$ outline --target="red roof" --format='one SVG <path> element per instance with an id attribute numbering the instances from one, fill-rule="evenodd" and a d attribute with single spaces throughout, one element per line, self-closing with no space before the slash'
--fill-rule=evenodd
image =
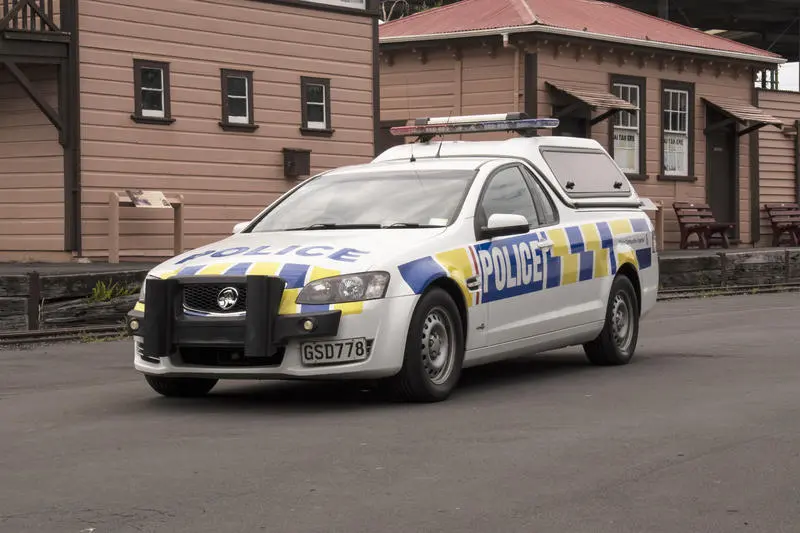
<path id="1" fill-rule="evenodd" d="M 707 49 L 711 52 L 716 51 L 732 52 L 771 58 L 780 58 L 776 54 L 694 29 L 611 3 L 595 0 L 462 0 L 457 3 L 423 12 L 382 24 L 380 30 L 380 38 L 398 38 L 437 34 L 456 34 L 460 32 L 529 26 L 551 27 L 590 33 L 610 37 L 617 37 Z"/>

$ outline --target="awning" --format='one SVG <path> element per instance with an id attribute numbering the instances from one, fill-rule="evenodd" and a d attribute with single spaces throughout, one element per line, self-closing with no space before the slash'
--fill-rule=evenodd
<path id="1" fill-rule="evenodd" d="M 608 111 L 592 120 L 593 125 L 603 120 L 620 111 L 638 111 L 638 107 L 606 90 L 598 89 L 597 87 L 580 84 L 557 82 L 559 83 L 546 82 L 546 85 L 551 89 L 567 95 L 577 101 L 576 104 L 588 106 L 591 110 L 597 110 L 598 108 L 607 109 Z M 568 114 L 577 106 L 574 104 L 558 114 L 562 116 Z"/>
<path id="2" fill-rule="evenodd" d="M 784 124 L 781 120 L 764 112 L 763 110 L 739 100 L 715 97 L 712 98 L 702 97 L 702 100 L 730 118 L 722 123 L 710 125 L 706 130 L 708 132 L 725 125 L 731 120 L 741 123 L 746 127 L 738 133 L 740 136 L 744 135 L 768 125 L 772 125 L 782 129 Z"/>

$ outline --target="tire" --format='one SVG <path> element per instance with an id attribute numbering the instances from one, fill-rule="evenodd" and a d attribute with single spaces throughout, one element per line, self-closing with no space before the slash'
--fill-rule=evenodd
<path id="1" fill-rule="evenodd" d="M 586 356 L 591 363 L 598 366 L 618 366 L 628 364 L 633 358 L 638 340 L 639 328 L 639 306 L 634 285 L 626 275 L 618 275 L 612 284 L 607 307 L 605 322 L 603 329 L 596 339 L 583 345 Z"/>
<path id="2" fill-rule="evenodd" d="M 175 378 L 149 375 L 145 375 L 146 380 L 153 390 L 166 397 L 178 397 L 189 398 L 205 396 L 214 387 L 218 381 L 217 379 L 201 378 Z"/>
<path id="3" fill-rule="evenodd" d="M 423 295 L 415 308 L 409 326 L 404 353 L 404 360 L 400 372 L 388 381 L 390 391 L 404 401 L 422 403 L 440 402 L 449 398 L 460 378 L 463 361 L 465 345 L 462 320 L 457 307 L 450 295 L 442 289 L 434 288 Z"/>

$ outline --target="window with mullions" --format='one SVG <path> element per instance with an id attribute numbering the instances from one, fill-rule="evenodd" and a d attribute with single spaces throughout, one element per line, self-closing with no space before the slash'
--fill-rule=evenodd
<path id="1" fill-rule="evenodd" d="M 221 69 L 222 95 L 222 106 L 223 116 L 220 124 L 224 129 L 243 130 L 253 130 L 257 128 L 254 122 L 253 72 L 248 71 Z"/>
<path id="2" fill-rule="evenodd" d="M 302 120 L 301 131 L 308 135 L 329 135 L 333 133 L 331 122 L 331 112 L 330 79 L 321 78 L 301 77 L 301 94 Z"/>
<path id="3" fill-rule="evenodd" d="M 134 93 L 135 107 L 132 117 L 135 121 L 145 123 L 168 124 L 175 121 L 171 118 L 170 101 L 169 63 L 164 62 L 141 60 L 134 60 Z"/>
<path id="4" fill-rule="evenodd" d="M 641 132 L 640 111 L 623 111 L 616 113 L 613 124 L 613 149 L 614 159 L 624 172 L 631 174 L 641 174 L 640 139 Z M 615 83 L 613 87 L 615 95 L 639 107 L 641 99 L 640 94 L 640 86 L 622 83 Z"/>
<path id="5" fill-rule="evenodd" d="M 662 176 L 667 178 L 671 177 L 692 178 L 693 172 L 693 123 L 694 96 L 693 85 L 675 82 L 664 82 L 662 89 Z"/>

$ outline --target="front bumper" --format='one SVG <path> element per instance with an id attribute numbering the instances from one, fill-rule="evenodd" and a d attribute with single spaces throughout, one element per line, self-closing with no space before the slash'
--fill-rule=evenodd
<path id="1" fill-rule="evenodd" d="M 194 316 L 183 312 L 181 293 L 183 285 L 198 283 L 243 283 L 243 278 L 203 277 L 149 281 L 143 311 L 133 310 L 128 315 L 129 330 L 134 339 L 135 369 L 147 374 L 180 377 L 213 377 L 223 379 L 379 378 L 393 375 L 401 368 L 409 322 L 417 297 L 407 296 L 363 302 L 359 313 L 343 315 L 341 310 L 327 310 L 294 314 L 278 314 L 284 283 L 278 278 L 263 276 L 246 277 L 247 296 L 246 311 L 239 316 Z M 365 360 L 309 366 L 301 360 L 302 342 L 344 340 L 354 338 L 367 338 L 369 355 Z"/>

